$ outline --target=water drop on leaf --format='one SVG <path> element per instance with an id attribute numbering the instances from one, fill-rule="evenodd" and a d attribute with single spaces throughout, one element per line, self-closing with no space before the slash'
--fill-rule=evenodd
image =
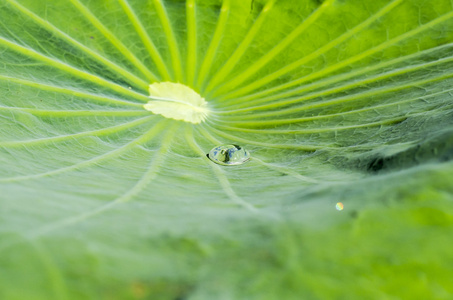
<path id="1" fill-rule="evenodd" d="M 344 204 L 342 202 L 338 202 L 336 205 L 336 209 L 339 211 L 340 211 L 344 209 Z"/>
<path id="2" fill-rule="evenodd" d="M 237 145 L 222 145 L 214 148 L 210 151 L 208 155 L 209 159 L 218 164 L 223 165 L 237 165 L 245 163 L 250 160 L 250 155 L 248 151 L 242 147 Z"/>

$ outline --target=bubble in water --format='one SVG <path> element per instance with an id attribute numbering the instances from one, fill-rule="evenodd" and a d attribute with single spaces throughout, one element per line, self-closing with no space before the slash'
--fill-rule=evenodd
<path id="1" fill-rule="evenodd" d="M 214 148 L 208 153 L 208 158 L 214 162 L 221 165 L 237 165 L 242 164 L 250 160 L 250 156 L 249 152 L 242 147 L 237 145 L 222 145 Z"/>

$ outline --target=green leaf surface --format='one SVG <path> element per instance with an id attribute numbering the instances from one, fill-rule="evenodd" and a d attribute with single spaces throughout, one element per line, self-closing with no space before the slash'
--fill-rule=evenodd
<path id="1" fill-rule="evenodd" d="M 301 0 L 186 0 L 2 0 L 0 10 L 0 300 L 97 299 L 452 299 L 453 293 L 453 101 L 453 3 L 449 0 Z M 148 86 L 160 82 L 181 83 L 198 92 L 208 103 L 210 113 L 200 125 L 171 119 L 143 109 L 149 99 Z M 236 144 L 247 149 L 253 158 L 244 165 L 217 166 L 205 156 L 211 149 L 222 144 Z M 345 209 L 335 209 L 340 201 Z"/>

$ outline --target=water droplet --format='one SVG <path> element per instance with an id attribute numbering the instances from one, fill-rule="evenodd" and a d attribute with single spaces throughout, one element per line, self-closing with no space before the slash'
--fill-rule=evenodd
<path id="1" fill-rule="evenodd" d="M 344 208 L 344 206 L 342 202 L 338 202 L 336 205 L 336 209 L 339 211 L 343 210 Z"/>
<path id="2" fill-rule="evenodd" d="M 208 158 L 214 162 L 221 165 L 237 165 L 242 164 L 250 160 L 250 156 L 249 152 L 242 147 L 237 145 L 222 145 L 214 148 L 208 153 Z"/>

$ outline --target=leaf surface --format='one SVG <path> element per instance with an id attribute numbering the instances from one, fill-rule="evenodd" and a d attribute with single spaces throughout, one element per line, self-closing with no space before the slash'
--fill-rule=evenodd
<path id="1" fill-rule="evenodd" d="M 0 299 L 451 299 L 453 212 L 453 8 L 450 0 L 381 0 L 369 1 L 347 0 L 304 1 L 126 0 L 3 0 L 0 9 Z M 178 83 L 192 89 L 208 102 L 209 113 L 201 123 L 178 121 L 143 108 L 150 101 L 149 84 Z M 251 153 L 251 160 L 243 165 L 219 166 L 205 156 L 214 147 L 224 144 L 240 145 Z M 345 207 L 340 211 L 335 208 L 340 201 Z"/>

